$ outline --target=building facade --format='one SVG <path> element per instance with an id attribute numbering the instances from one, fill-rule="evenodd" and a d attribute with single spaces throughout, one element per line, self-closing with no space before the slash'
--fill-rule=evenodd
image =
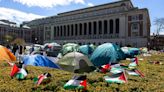
<path id="1" fill-rule="evenodd" d="M 30 43 L 32 42 L 32 38 L 31 40 L 32 36 L 32 30 L 28 28 L 21 27 L 17 27 L 16 24 L 17 23 L 10 22 L 6 20 L 0 20 L 0 44 L 4 44 L 6 41 L 5 40 L 5 36 L 10 36 L 14 38 L 21 38 L 25 40 L 25 42 Z"/>
<path id="2" fill-rule="evenodd" d="M 135 8 L 130 0 L 123 0 L 121 1 L 116 2 L 95 6 L 91 7 L 77 10 L 67 12 L 58 14 L 58 15 L 40 19 L 29 22 L 28 24 L 31 28 L 31 26 L 35 27 L 42 26 L 43 29 L 40 29 L 37 33 L 42 32 L 40 33 L 44 33 L 40 36 L 43 37 L 42 43 L 49 41 L 54 41 L 60 44 L 62 44 L 66 42 L 72 42 L 80 44 L 91 44 L 99 45 L 103 43 L 110 42 L 118 44 L 122 46 L 129 45 L 136 47 L 143 47 L 147 46 L 150 35 L 150 22 L 148 10 L 146 8 L 140 9 L 136 7 Z"/>
<path id="3" fill-rule="evenodd" d="M 150 49 L 158 50 L 162 50 L 163 49 L 164 51 L 164 35 L 152 35 L 150 38 Z"/>

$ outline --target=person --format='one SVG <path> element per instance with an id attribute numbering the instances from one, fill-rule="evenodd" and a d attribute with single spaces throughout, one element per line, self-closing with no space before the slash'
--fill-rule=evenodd
<path id="1" fill-rule="evenodd" d="M 18 47 L 15 43 L 12 50 L 12 51 L 15 56 L 17 49 L 18 51 Z"/>
<path id="2" fill-rule="evenodd" d="M 23 51 L 23 48 L 20 44 L 19 49 L 19 54 L 21 55 Z"/>

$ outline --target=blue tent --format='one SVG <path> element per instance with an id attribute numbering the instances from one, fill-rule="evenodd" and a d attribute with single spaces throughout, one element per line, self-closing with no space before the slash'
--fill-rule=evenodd
<path id="1" fill-rule="evenodd" d="M 27 55 L 23 57 L 23 62 L 26 66 L 27 65 L 39 66 L 46 67 L 55 68 L 60 69 L 59 66 L 54 63 L 50 60 L 44 56 L 38 54 L 36 55 Z"/>
<path id="2" fill-rule="evenodd" d="M 89 45 L 83 45 L 79 47 L 79 52 L 80 52 L 89 57 L 91 57 L 89 56 L 93 53 L 94 49 Z"/>
<path id="3" fill-rule="evenodd" d="M 93 53 L 90 59 L 91 59 L 91 62 L 96 66 L 101 66 L 105 64 L 112 63 L 118 63 L 120 58 L 119 57 L 120 54 L 119 54 L 117 50 L 118 50 L 117 47 L 118 46 L 116 46 L 111 43 L 105 43 L 105 44 L 98 46 L 96 49 Z"/>
<path id="4" fill-rule="evenodd" d="M 126 58 L 126 56 L 122 50 L 118 45 L 114 44 L 113 45 L 118 55 L 117 61 L 118 60 L 125 60 Z"/>

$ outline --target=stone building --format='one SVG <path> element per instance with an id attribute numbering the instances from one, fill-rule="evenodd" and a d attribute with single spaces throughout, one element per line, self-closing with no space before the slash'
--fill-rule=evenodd
<path id="1" fill-rule="evenodd" d="M 57 16 L 52 16 L 40 19 L 34 20 L 28 23 L 29 26 L 33 28 L 42 28 L 37 30 L 36 31 L 37 35 L 42 38 L 37 39 L 43 41 L 42 43 L 49 41 L 54 41 L 60 44 L 62 44 L 66 42 L 72 42 L 80 44 L 89 44 L 91 43 L 97 45 L 108 42 L 110 42 L 118 44 L 122 46 L 129 45 L 136 47 L 146 47 L 150 36 L 150 22 L 148 10 L 147 8 L 139 9 L 138 7 L 134 7 L 131 1 L 129 0 L 122 0 L 120 1 L 114 2 L 95 6 L 77 10 L 62 13 L 55 15 Z"/>
<path id="2" fill-rule="evenodd" d="M 16 23 L 8 21 L 9 20 L 0 20 L 0 44 L 6 43 L 5 42 L 5 36 L 7 36 L 7 35 L 12 37 L 15 38 L 21 38 L 25 40 L 25 42 L 30 43 L 32 42 L 32 38 L 31 40 L 32 36 L 31 37 L 32 33 L 32 30 L 26 27 L 17 27 Z"/>

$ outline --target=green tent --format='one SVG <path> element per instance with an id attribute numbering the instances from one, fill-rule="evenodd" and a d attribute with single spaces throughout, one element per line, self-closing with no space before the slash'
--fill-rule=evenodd
<path id="1" fill-rule="evenodd" d="M 64 55 L 70 52 L 78 51 L 79 47 L 79 45 L 74 43 L 68 43 L 64 45 L 63 44 L 62 51 L 63 56 Z"/>
<path id="2" fill-rule="evenodd" d="M 94 70 L 95 70 L 95 68 L 91 62 L 89 61 L 88 57 L 78 52 L 73 52 L 66 54 L 63 58 L 58 61 L 58 63 L 62 69 L 70 72 L 79 73 L 90 72 Z"/>

